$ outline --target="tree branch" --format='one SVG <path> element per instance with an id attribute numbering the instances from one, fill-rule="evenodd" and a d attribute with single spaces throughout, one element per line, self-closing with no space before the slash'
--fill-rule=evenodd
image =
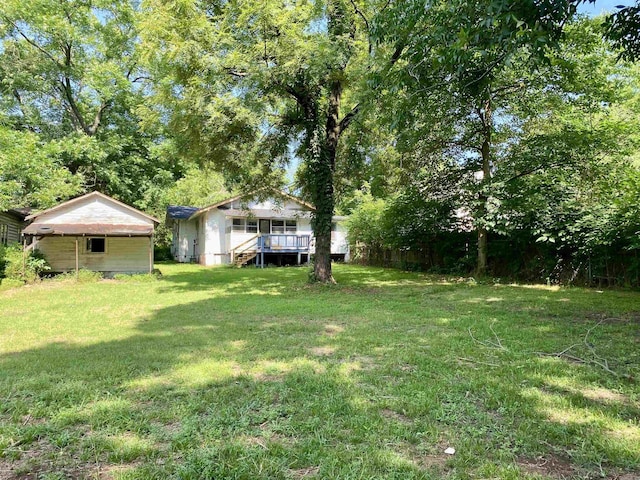
<path id="1" fill-rule="evenodd" d="M 100 106 L 95 116 L 94 121 L 89 129 L 90 137 L 96 134 L 99 127 L 100 127 L 102 119 L 104 112 L 108 109 L 110 102 L 106 101 L 103 101 Z"/>
<path id="2" fill-rule="evenodd" d="M 18 26 L 18 25 L 6 17 L 2 16 L 7 23 L 11 24 L 18 34 L 27 42 L 43 54 L 59 67 L 63 67 L 62 66 L 57 59 L 25 34 L 22 31 Z"/>
<path id="3" fill-rule="evenodd" d="M 355 1 L 356 0 L 350 0 L 351 5 L 352 5 L 355 12 L 358 16 L 360 16 L 364 23 L 367 31 L 368 41 L 368 53 L 371 54 L 373 48 L 369 32 L 370 32 L 370 24 L 367 18 L 364 13 L 357 5 Z"/>
<path id="4" fill-rule="evenodd" d="M 226 67 L 224 68 L 229 75 L 240 78 L 244 78 L 248 76 L 248 73 L 246 72 L 239 71 L 232 67 Z"/>
<path id="5" fill-rule="evenodd" d="M 354 119 L 359 112 L 360 108 L 360 104 L 356 104 L 348 114 L 343 117 L 343 118 L 339 123 L 339 128 L 340 132 L 342 132 L 346 129 L 347 129 Z"/>

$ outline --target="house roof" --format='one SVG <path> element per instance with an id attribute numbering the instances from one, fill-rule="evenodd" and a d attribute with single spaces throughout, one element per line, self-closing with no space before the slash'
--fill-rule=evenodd
<path id="1" fill-rule="evenodd" d="M 258 209 L 243 210 L 241 209 L 225 209 L 223 211 L 226 217 L 249 217 L 267 219 L 285 219 L 308 218 L 310 217 L 311 212 L 306 210 L 298 210 L 286 209 L 280 210 Z M 332 217 L 332 221 L 337 222 L 346 220 L 349 217 L 336 215 Z"/>
<path id="2" fill-rule="evenodd" d="M 26 207 L 24 208 L 15 208 L 9 209 L 5 212 L 18 219 L 23 220 L 29 215 L 32 209 L 30 208 Z"/>
<path id="3" fill-rule="evenodd" d="M 161 222 L 157 219 L 147 214 L 113 198 L 99 192 L 95 191 L 67 201 L 46 210 L 34 213 L 26 217 L 25 220 L 33 220 L 43 215 L 51 213 L 63 208 L 73 205 L 87 199 L 95 197 L 96 198 L 101 198 L 114 203 L 122 207 L 138 214 L 148 219 L 157 224 Z"/>
<path id="4" fill-rule="evenodd" d="M 188 219 L 192 219 L 200 215 L 213 209 L 243 198 L 251 197 L 256 196 L 258 192 L 249 192 L 244 194 L 243 194 L 232 197 L 200 209 L 193 213 Z M 296 202 L 312 211 L 315 211 L 315 207 L 299 198 L 289 194 L 283 191 L 278 190 L 274 190 L 274 193 L 277 195 Z"/>
<path id="5" fill-rule="evenodd" d="M 154 229 L 153 225 L 133 225 L 127 224 L 123 225 L 117 224 L 100 224 L 96 223 L 88 224 L 48 224 L 35 222 L 24 228 L 23 233 L 29 235 L 40 235 L 44 236 L 51 235 L 69 235 L 98 236 L 149 236 L 153 234 Z"/>
<path id="6" fill-rule="evenodd" d="M 307 210 L 300 210 L 284 209 L 280 210 L 262 209 L 252 209 L 248 210 L 236 209 L 225 209 L 223 211 L 227 217 L 251 217 L 267 219 L 283 219 L 304 218 L 308 218 L 311 212 Z"/>
<path id="7" fill-rule="evenodd" d="M 167 217 L 174 219 L 187 219 L 200 209 L 199 207 L 185 206 L 173 206 L 171 205 L 167 207 Z"/>

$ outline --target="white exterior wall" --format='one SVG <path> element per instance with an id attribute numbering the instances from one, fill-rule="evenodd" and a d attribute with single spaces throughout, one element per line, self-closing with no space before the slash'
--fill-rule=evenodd
<path id="1" fill-rule="evenodd" d="M 175 220 L 174 229 L 174 237 L 173 241 L 174 251 L 174 259 L 179 262 L 186 263 L 190 262 L 192 257 L 194 254 L 194 241 L 196 238 L 196 234 L 195 221 L 181 220 Z"/>
<path id="2" fill-rule="evenodd" d="M 92 253 L 86 251 L 86 239 L 92 237 L 78 237 L 79 268 L 102 272 L 123 273 L 148 273 L 150 269 L 149 262 L 149 255 L 150 237 L 106 237 L 105 253 Z M 47 236 L 38 240 L 35 247 L 43 253 L 51 267 L 53 272 L 66 272 L 75 270 L 75 236 Z"/>
<path id="3" fill-rule="evenodd" d="M 229 259 L 226 239 L 225 216 L 222 210 L 214 209 L 201 216 L 201 230 L 200 234 L 202 239 L 199 243 L 202 247 L 201 258 L 200 263 L 207 266 L 225 264 L 229 263 Z"/>
<path id="4" fill-rule="evenodd" d="M 345 254 L 345 261 L 349 261 L 349 245 L 347 239 L 347 229 L 345 223 L 342 221 L 336 223 L 336 230 L 331 232 L 331 254 Z"/>

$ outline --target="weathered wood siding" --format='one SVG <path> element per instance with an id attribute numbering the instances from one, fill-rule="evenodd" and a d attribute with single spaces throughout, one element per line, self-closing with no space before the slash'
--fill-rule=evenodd
<path id="1" fill-rule="evenodd" d="M 0 225 L 6 225 L 8 229 L 7 243 L 9 244 L 17 242 L 20 242 L 20 234 L 23 227 L 24 223 L 13 216 L 5 213 L 0 212 Z M 2 240 L 0 237 L 0 241 Z"/>
<path id="2" fill-rule="evenodd" d="M 79 267 L 96 271 L 120 273 L 149 273 L 149 237 L 106 237 L 106 253 L 92 253 L 86 251 L 86 243 L 87 237 L 78 237 L 79 245 Z M 44 237 L 37 242 L 36 248 L 42 252 L 51 266 L 53 272 L 65 272 L 75 270 L 75 237 L 66 236 L 62 237 L 51 236 Z"/>
<path id="3" fill-rule="evenodd" d="M 96 223 L 105 224 L 128 225 L 148 225 L 153 222 L 142 215 L 120 205 L 107 199 L 99 197 L 90 197 L 82 202 L 75 203 L 55 211 L 37 217 L 37 223 L 56 224 L 92 224 Z"/>

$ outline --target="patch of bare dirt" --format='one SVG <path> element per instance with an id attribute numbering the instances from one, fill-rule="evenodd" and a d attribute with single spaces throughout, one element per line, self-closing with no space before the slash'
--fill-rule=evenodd
<path id="1" fill-rule="evenodd" d="M 414 445 L 403 442 L 396 450 L 398 454 L 412 462 L 417 467 L 424 470 L 436 470 L 442 472 L 447 469 L 447 462 L 452 457 L 443 452 L 447 448 L 447 444 L 438 442 L 427 451 L 421 451 Z"/>
<path id="2" fill-rule="evenodd" d="M 391 419 L 403 424 L 409 424 L 414 423 L 412 419 L 405 415 L 397 412 L 390 409 L 381 409 L 381 415 L 387 419 Z"/>
<path id="3" fill-rule="evenodd" d="M 407 364 L 406 363 L 401 365 L 400 365 L 399 369 L 404 372 L 414 372 L 416 369 L 415 365 Z"/>
<path id="4" fill-rule="evenodd" d="M 108 465 L 98 465 L 96 469 L 89 478 L 95 478 L 101 480 L 111 480 L 118 477 L 123 474 L 140 466 L 143 463 L 138 461 L 126 464 Z"/>
<path id="5" fill-rule="evenodd" d="M 315 477 L 319 471 L 319 467 L 315 466 L 303 468 L 298 469 L 294 469 L 290 470 L 290 474 L 293 479 L 299 479 Z"/>
<path id="6" fill-rule="evenodd" d="M 344 331 L 344 327 L 338 325 L 332 324 L 328 324 L 324 326 L 324 334 L 328 336 L 334 336 Z"/>
<path id="7" fill-rule="evenodd" d="M 284 380 L 285 376 L 284 374 L 270 374 L 259 372 L 261 373 L 256 373 L 252 375 L 253 378 L 258 381 L 267 382 L 279 382 Z"/>
<path id="8" fill-rule="evenodd" d="M 517 460 L 517 464 L 521 470 L 529 474 L 541 475 L 560 480 L 570 479 L 576 474 L 576 470 L 573 466 L 567 459 L 554 455 L 548 455 L 534 459 L 521 457 Z"/>
<path id="9" fill-rule="evenodd" d="M 320 347 L 314 347 L 309 349 L 309 350 L 313 355 L 320 356 L 330 356 L 334 354 L 336 349 L 334 347 L 328 346 L 322 346 Z"/>
<path id="10" fill-rule="evenodd" d="M 616 473 L 608 476 L 606 480 L 640 480 L 640 472 L 627 472 L 623 473 Z"/>
<path id="11" fill-rule="evenodd" d="M 583 396 L 590 400 L 608 402 L 619 403 L 627 405 L 631 403 L 628 398 L 624 395 L 614 391 L 603 388 L 595 387 L 593 388 L 589 388 L 581 389 L 580 392 Z"/>
<path id="12" fill-rule="evenodd" d="M 371 370 L 375 369 L 378 365 L 374 357 L 368 356 L 354 356 L 350 358 L 352 362 L 359 364 L 361 370 Z"/>
<path id="13" fill-rule="evenodd" d="M 445 453 L 441 455 L 430 455 L 414 456 L 413 460 L 420 468 L 427 469 L 431 469 L 435 468 L 440 470 L 445 469 L 446 463 L 449 458 Z"/>

